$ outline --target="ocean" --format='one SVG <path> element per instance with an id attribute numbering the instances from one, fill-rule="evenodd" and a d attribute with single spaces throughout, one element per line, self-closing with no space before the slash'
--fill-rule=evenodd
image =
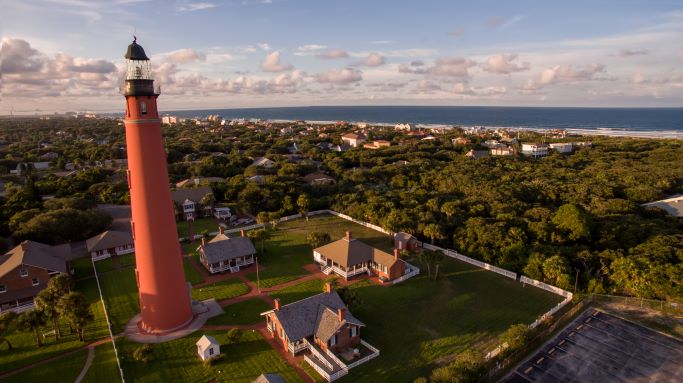
<path id="1" fill-rule="evenodd" d="M 225 119 L 252 118 L 275 120 L 337 121 L 380 123 L 385 124 L 406 123 L 432 125 L 444 125 L 499 127 L 526 129 L 566 129 L 571 132 L 589 134 L 683 138 L 683 108 L 576 108 L 544 107 L 477 107 L 455 106 L 312 106 L 307 107 L 250 108 L 234 109 L 216 109 L 181 111 L 166 111 L 162 113 L 189 118 L 217 114 Z"/>

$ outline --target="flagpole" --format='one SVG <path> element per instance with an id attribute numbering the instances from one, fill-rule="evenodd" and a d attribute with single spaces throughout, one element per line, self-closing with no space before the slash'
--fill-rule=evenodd
<path id="1" fill-rule="evenodd" d="M 261 293 L 260 286 L 259 270 L 258 263 L 258 257 L 256 257 L 256 264 L 257 282 L 257 287 L 259 294 Z"/>

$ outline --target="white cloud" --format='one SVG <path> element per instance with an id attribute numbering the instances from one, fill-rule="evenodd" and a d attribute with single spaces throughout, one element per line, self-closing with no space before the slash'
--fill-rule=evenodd
<path id="1" fill-rule="evenodd" d="M 594 79 L 596 75 L 605 71 L 605 66 L 601 64 L 594 64 L 584 67 L 576 67 L 569 65 L 557 65 L 552 68 L 545 69 L 541 74 L 539 79 L 539 83 L 545 85 L 559 83 L 575 82 L 586 81 Z"/>
<path id="2" fill-rule="evenodd" d="M 282 72 L 287 71 L 293 69 L 293 66 L 290 64 L 280 64 L 280 53 L 276 51 L 271 53 L 266 56 L 264 60 L 261 64 L 261 70 L 268 72 Z"/>
<path id="3" fill-rule="evenodd" d="M 325 49 L 328 47 L 324 45 L 314 44 L 307 44 L 298 47 L 297 50 L 301 52 L 305 52 L 314 51 Z"/>
<path id="4" fill-rule="evenodd" d="M 450 92 L 460 95 L 467 96 L 482 96 L 486 97 L 491 96 L 499 96 L 505 94 L 508 90 L 504 87 L 496 87 L 492 86 L 476 88 L 477 87 L 472 87 L 466 83 L 460 82 L 453 85 Z"/>
<path id="5" fill-rule="evenodd" d="M 503 74 L 507 74 L 515 72 L 525 71 L 530 69 L 530 63 L 528 62 L 516 63 L 517 54 L 498 54 L 488 58 L 483 67 L 483 70 L 490 73 Z"/>
<path id="6" fill-rule="evenodd" d="M 368 55 L 365 59 L 359 62 L 352 64 L 355 66 L 360 66 L 375 67 L 379 66 L 384 65 L 386 61 L 385 57 L 377 53 L 373 52 Z"/>
<path id="7" fill-rule="evenodd" d="M 180 5 L 176 8 L 177 11 L 182 12 L 191 12 L 208 9 L 216 7 L 217 5 L 213 3 L 204 2 L 201 2 L 197 3 L 188 3 Z"/>
<path id="8" fill-rule="evenodd" d="M 320 83 L 326 84 L 343 85 L 352 84 L 350 83 L 358 82 L 362 80 L 362 72 L 359 70 L 351 68 L 346 68 L 344 69 L 333 69 L 323 73 L 317 75 L 316 80 Z"/>
<path id="9" fill-rule="evenodd" d="M 202 53 L 196 51 L 190 48 L 178 50 L 168 53 L 164 59 L 168 62 L 172 63 L 181 64 L 185 64 L 194 62 L 199 61 L 206 61 L 206 55 Z"/>
<path id="10" fill-rule="evenodd" d="M 523 14 L 511 17 L 506 17 L 496 16 L 489 18 L 488 23 L 489 26 L 496 29 L 505 29 L 510 27 L 520 22 L 524 18 Z"/>
<path id="11" fill-rule="evenodd" d="M 403 64 L 398 67 L 398 71 L 401 73 L 414 74 L 420 74 L 445 77 L 455 77 L 464 78 L 469 77 L 469 68 L 476 65 L 476 62 L 463 58 L 451 57 L 437 59 L 433 65 L 428 67 L 421 61 L 414 61 L 410 63 L 410 65 Z"/>
<path id="12" fill-rule="evenodd" d="M 649 52 L 645 50 L 638 50 L 626 49 L 622 49 L 618 52 L 618 56 L 625 57 L 643 55 L 647 55 Z"/>
<path id="13" fill-rule="evenodd" d="M 268 43 L 260 43 L 256 45 L 262 50 L 265 51 L 270 51 L 272 49 Z"/>
<path id="14" fill-rule="evenodd" d="M 345 58 L 349 57 L 349 53 L 343 50 L 332 50 L 330 51 L 324 52 L 317 54 L 316 55 L 317 58 L 326 59 L 336 59 Z"/>

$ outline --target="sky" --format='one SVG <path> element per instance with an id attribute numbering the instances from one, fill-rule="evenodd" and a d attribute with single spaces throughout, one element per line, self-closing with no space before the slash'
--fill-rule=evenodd
<path id="1" fill-rule="evenodd" d="M 639 1 L 467 1 L 347 0 L 205 0 L 199 1 L 109 0 L 3 0 L 0 21 L 2 44 L 0 51 L 0 114 L 27 114 L 75 111 L 118 112 L 125 106 L 119 88 L 125 75 L 125 51 L 135 35 L 151 59 L 156 83 L 161 86 L 160 110 L 325 105 L 455 105 L 633 107 L 679 107 L 683 105 L 683 2 L 677 0 Z"/>

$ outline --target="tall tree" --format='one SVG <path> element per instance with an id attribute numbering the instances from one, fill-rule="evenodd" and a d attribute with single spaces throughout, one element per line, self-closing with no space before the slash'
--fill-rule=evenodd
<path id="1" fill-rule="evenodd" d="M 10 350 L 14 349 L 10 341 L 7 336 L 16 329 L 17 321 L 18 314 L 12 311 L 9 311 L 4 313 L 0 314 L 0 345 L 3 343 L 7 343 L 9 351 Z"/>
<path id="2" fill-rule="evenodd" d="M 61 339 L 61 332 L 59 324 L 60 313 L 57 308 L 57 304 L 62 296 L 63 294 L 49 287 L 39 292 L 35 299 L 35 305 L 37 309 L 43 312 L 45 319 L 51 321 L 53 329 L 55 333 L 55 339 Z"/>
<path id="3" fill-rule="evenodd" d="M 94 320 L 94 316 L 90 309 L 89 303 L 84 295 L 78 292 L 71 292 L 63 296 L 62 296 L 57 305 L 61 316 L 69 322 L 77 331 L 80 341 L 84 342 L 84 327 L 86 325 Z"/>
<path id="4" fill-rule="evenodd" d="M 34 310 L 26 311 L 20 314 L 18 318 L 18 327 L 27 331 L 30 331 L 34 333 L 34 338 L 38 346 L 38 347 L 42 346 L 42 342 L 40 332 L 40 328 L 45 325 L 45 318 L 42 312 L 38 309 Z"/>
<path id="5" fill-rule="evenodd" d="M 309 218 L 308 216 L 308 212 L 310 208 L 310 200 L 307 194 L 301 194 L 297 199 L 297 206 L 299 210 L 299 212 L 306 218 L 307 222 Z"/>
<path id="6" fill-rule="evenodd" d="M 312 232 L 307 235 L 307 241 L 312 248 L 313 249 L 317 248 L 326 244 L 330 242 L 331 240 L 330 234 L 326 232 Z"/>
<path id="7" fill-rule="evenodd" d="M 424 235 L 431 239 L 431 243 L 433 246 L 435 239 L 442 239 L 444 236 L 442 228 L 439 225 L 435 224 L 429 224 L 424 227 L 423 232 Z"/>

